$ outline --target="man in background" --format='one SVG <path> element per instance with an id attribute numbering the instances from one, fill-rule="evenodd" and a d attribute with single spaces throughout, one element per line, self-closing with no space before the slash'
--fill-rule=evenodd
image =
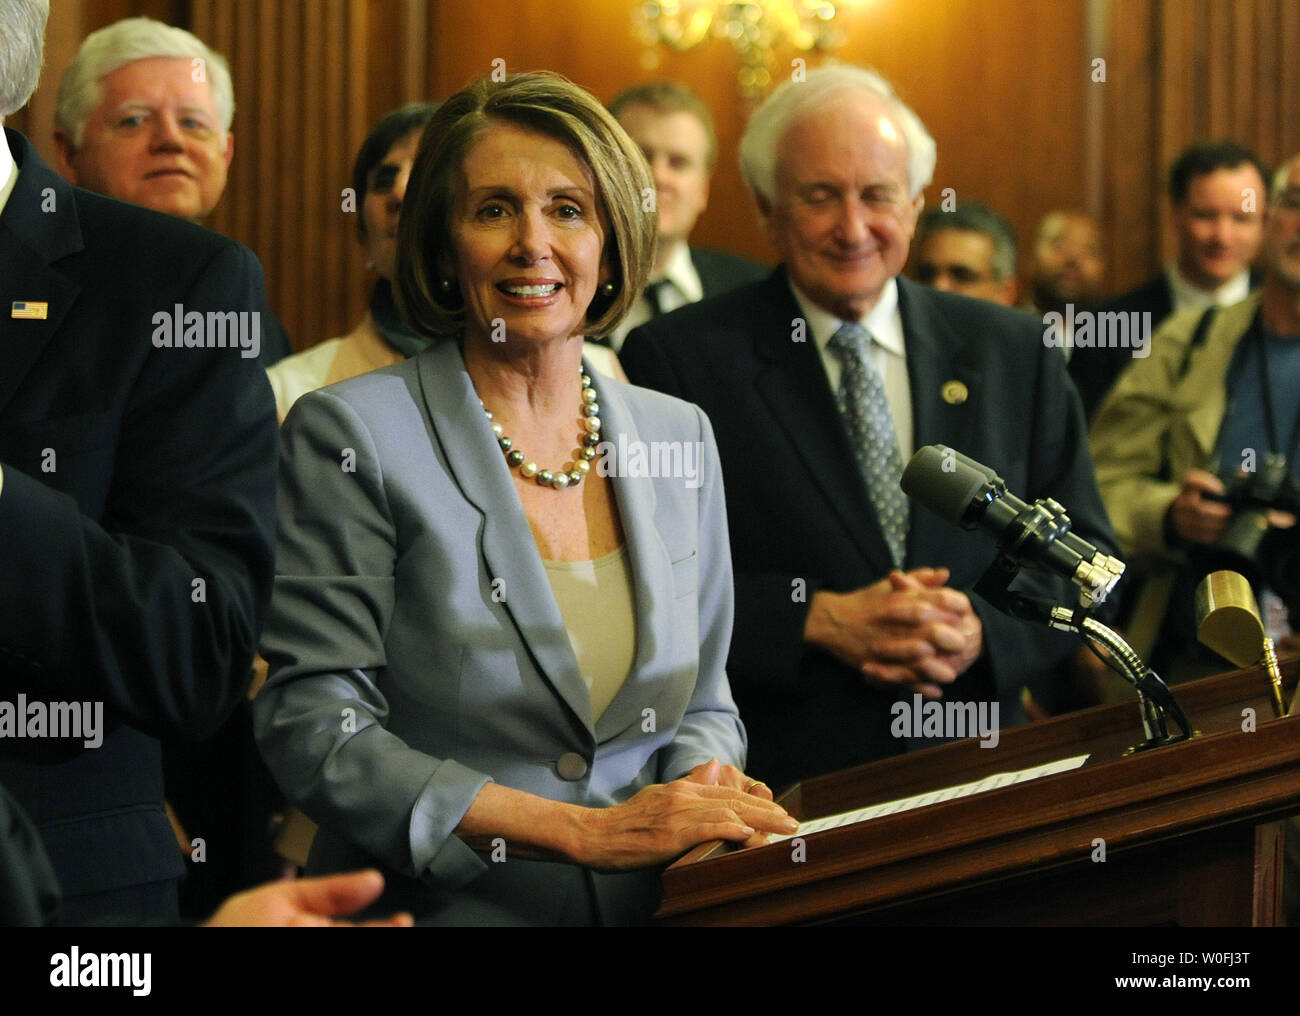
<path id="1" fill-rule="evenodd" d="M 225 58 L 188 32 L 142 16 L 116 22 L 87 36 L 59 83 L 54 132 L 60 171 L 72 184 L 203 225 L 224 194 L 235 145 L 231 127 L 235 106 L 230 71 Z M 269 314 L 262 320 L 261 362 L 268 367 L 291 352 L 288 337 L 279 321 Z"/>
<path id="2" fill-rule="evenodd" d="M 1100 312 L 1149 313 L 1153 330 L 1174 312 L 1235 304 L 1246 298 L 1253 282 L 1250 270 L 1261 244 L 1263 211 L 1267 198 L 1268 170 L 1255 153 L 1232 140 L 1197 143 L 1183 152 L 1170 169 L 1168 192 L 1177 244 L 1176 258 L 1161 273 L 1143 285 L 1096 308 Z M 1101 346 L 1077 350 L 1069 363 L 1089 420 L 1120 374 L 1133 360 L 1130 348 Z"/>
<path id="3" fill-rule="evenodd" d="M 659 229 L 654 268 L 646 291 L 610 340 L 616 351 L 632 328 L 652 317 L 765 277 L 767 269 L 752 260 L 688 245 L 689 235 L 708 204 L 711 175 L 717 159 L 717 140 L 711 116 L 703 101 L 685 85 L 664 81 L 635 87 L 620 94 L 609 106 L 612 113 L 645 154 L 655 182 Z"/>
<path id="4" fill-rule="evenodd" d="M 922 698 L 980 704 L 1005 727 L 1022 719 L 1021 687 L 1048 688 L 1074 640 L 1005 616 L 968 592 L 994 559 L 994 544 L 909 503 L 898 486 L 903 465 L 921 445 L 945 445 L 994 468 L 1021 498 L 1053 497 L 1069 509 L 1075 532 L 1109 552 L 1113 541 L 1096 488 L 1080 411 L 1061 357 L 1043 344 L 1041 322 L 1018 311 L 920 286 L 901 277 L 937 154 L 931 134 L 880 75 L 862 68 L 838 66 L 809 71 L 805 81 L 785 83 L 753 113 L 741 143 L 742 168 L 783 266 L 766 279 L 653 320 L 631 333 L 621 355 L 631 380 L 700 404 L 713 426 L 724 474 L 736 589 L 736 616 L 727 671 L 750 736 L 750 772 L 776 787 L 925 745 L 892 721 Z M 1078 599 L 1064 581 L 1023 577 L 1028 586 L 1060 603 Z"/>
<path id="5" fill-rule="evenodd" d="M 1014 306 L 1017 294 L 1018 249 L 1014 231 L 1002 216 L 987 206 L 975 203 L 963 203 L 951 210 L 931 209 L 922 214 L 918 222 L 914 246 L 916 250 L 914 276 L 917 281 L 945 292 L 954 292 L 1006 306 Z"/>
<path id="6" fill-rule="evenodd" d="M 1046 213 L 1036 228 L 1028 274 L 1029 288 L 1026 309 L 1039 313 L 1054 312 L 1064 314 L 1067 303 L 1079 307 L 1094 303 L 1101 295 L 1105 274 L 1105 262 L 1100 225 L 1088 215 L 1076 211 L 1058 210 Z"/>
<path id="7" fill-rule="evenodd" d="M 1130 623 L 1130 642 L 1156 669 L 1170 679 L 1221 671 L 1223 663 L 1197 646 L 1194 589 L 1206 572 L 1227 565 L 1213 552 L 1238 515 L 1238 506 L 1225 502 L 1225 478 L 1259 482 L 1275 475 L 1300 490 L 1300 290 L 1300 159 L 1297 155 L 1277 172 L 1263 230 L 1264 271 L 1260 288 L 1233 306 L 1186 310 L 1169 318 L 1155 336 L 1152 355 L 1125 372 L 1101 407 L 1090 434 L 1100 486 L 1124 550 L 1147 574 Z M 1246 520 L 1259 544 L 1252 557 L 1232 569 L 1252 573 L 1269 633 L 1292 649 L 1300 646 L 1286 619 L 1300 620 L 1300 550 L 1289 532 L 1295 515 L 1275 509 Z"/>

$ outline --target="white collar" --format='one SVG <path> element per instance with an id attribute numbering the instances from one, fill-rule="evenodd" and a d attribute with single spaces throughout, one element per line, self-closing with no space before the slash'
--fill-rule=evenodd
<path id="1" fill-rule="evenodd" d="M 882 289 L 881 293 L 872 309 L 858 322 L 870 332 L 875 343 L 890 353 L 902 357 L 905 353 L 902 329 L 897 325 L 899 310 L 896 279 L 890 278 Z M 812 301 L 791 279 L 789 285 L 807 323 L 808 330 L 820 351 L 824 352 L 834 334 L 845 322 Z"/>
<path id="2" fill-rule="evenodd" d="M 0 214 L 2 214 L 9 198 L 16 184 L 18 168 L 8 146 L 7 139 L 2 132 L 4 128 L 0 127 Z"/>
<path id="3" fill-rule="evenodd" d="M 1182 274 L 1175 262 L 1167 268 L 1167 275 L 1173 299 L 1173 309 L 1177 311 L 1189 309 L 1206 308 L 1212 305 L 1225 306 L 1240 302 L 1250 293 L 1250 277 L 1248 269 L 1244 269 L 1225 283 L 1213 290 L 1205 290 L 1195 285 Z"/>
<path id="4" fill-rule="evenodd" d="M 703 298 L 703 289 L 701 281 L 692 261 L 688 244 L 683 242 L 678 244 L 670 256 L 667 267 L 662 279 L 671 283 L 681 294 L 687 303 L 697 302 Z"/>

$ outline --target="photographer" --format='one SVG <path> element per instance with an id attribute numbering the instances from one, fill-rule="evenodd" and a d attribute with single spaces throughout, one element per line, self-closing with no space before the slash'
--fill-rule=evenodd
<path id="1" fill-rule="evenodd" d="M 1101 407 L 1090 436 L 1101 491 L 1123 549 L 1146 578 L 1132 616 L 1130 638 L 1138 652 L 1167 678 L 1178 679 L 1223 668 L 1198 654 L 1192 599 L 1196 584 L 1209 571 L 1228 566 L 1250 577 L 1270 629 L 1284 650 L 1300 648 L 1293 630 L 1300 622 L 1300 529 L 1295 529 L 1300 453 L 1300 158 L 1287 161 L 1274 178 L 1265 224 L 1263 284 L 1258 292 L 1232 307 L 1174 315 L 1157 333 L 1150 358 L 1135 361 Z"/>

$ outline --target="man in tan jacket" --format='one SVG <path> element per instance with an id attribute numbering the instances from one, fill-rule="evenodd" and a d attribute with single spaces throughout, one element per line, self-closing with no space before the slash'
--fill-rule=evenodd
<path id="1" fill-rule="evenodd" d="M 1123 549 L 1148 576 L 1133 613 L 1130 635 L 1136 650 L 1157 668 L 1182 666 L 1196 647 L 1190 595 L 1200 576 L 1188 559 L 1220 539 L 1233 515 L 1220 476 L 1253 472 L 1271 455 L 1284 457 L 1293 483 L 1300 470 L 1300 192 L 1300 158 L 1287 161 L 1274 178 L 1264 237 L 1265 276 L 1260 290 L 1238 304 L 1208 312 L 1197 310 L 1172 316 L 1156 334 L 1149 359 L 1135 361 L 1100 408 L 1090 436 L 1100 489 Z M 1289 514 L 1274 510 L 1268 517 L 1271 527 L 1290 527 L 1296 520 Z"/>

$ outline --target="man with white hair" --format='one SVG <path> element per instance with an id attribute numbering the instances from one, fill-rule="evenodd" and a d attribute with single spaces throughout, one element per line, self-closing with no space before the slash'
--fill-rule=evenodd
<path id="1" fill-rule="evenodd" d="M 117 199 L 203 224 L 223 196 L 235 147 L 231 126 L 235 107 L 230 70 L 225 58 L 189 32 L 142 16 L 121 20 L 88 35 L 59 82 L 54 133 L 60 172 L 69 182 Z M 266 367 L 288 355 L 291 346 L 281 322 L 268 312 L 262 321 L 261 360 Z"/>
<path id="2" fill-rule="evenodd" d="M 1072 650 L 1072 640 L 1002 615 L 965 593 L 993 561 L 993 544 L 908 505 L 897 484 L 904 461 L 921 445 L 948 445 L 996 469 L 1021 498 L 1054 497 L 1069 509 L 1075 532 L 1109 552 L 1113 542 L 1095 484 L 1078 401 L 1066 377 L 1064 359 L 1043 344 L 1041 322 L 1018 311 L 912 284 L 900 276 L 934 166 L 936 146 L 919 119 L 875 72 L 841 66 L 817 70 L 776 90 L 753 114 L 740 147 L 742 169 L 783 264 L 767 280 L 674 312 L 631 333 L 621 354 L 630 379 L 701 404 L 714 426 L 726 480 L 737 602 L 728 673 L 751 737 L 750 771 L 776 785 L 923 746 L 918 723 L 897 722 L 925 698 L 985 704 L 1003 726 L 1021 719 L 1020 692 L 1026 683 L 1050 706 L 1053 670 Z M 1065 604 L 1077 599 L 1064 581 L 1024 576 L 1024 585 Z"/>
<path id="3" fill-rule="evenodd" d="M 222 196 L 235 146 L 230 128 L 234 110 L 232 82 L 226 60 L 189 32 L 143 17 L 122 20 L 88 35 L 61 79 L 55 117 L 55 139 L 62 174 L 75 184 L 130 202 L 202 223 Z"/>
<path id="4" fill-rule="evenodd" d="M 61 887 L 67 923 L 174 922 L 184 862 L 164 810 L 159 738 L 203 739 L 222 723 L 242 700 L 272 583 L 277 432 L 273 398 L 244 323 L 266 311 L 261 268 L 250 250 L 196 225 L 75 188 L 45 165 L 25 137 L 8 129 L 0 148 L 0 460 L 0 781 L 34 821 Z M 49 0 L 0 0 L 0 118 L 24 106 L 39 76 Z"/>

